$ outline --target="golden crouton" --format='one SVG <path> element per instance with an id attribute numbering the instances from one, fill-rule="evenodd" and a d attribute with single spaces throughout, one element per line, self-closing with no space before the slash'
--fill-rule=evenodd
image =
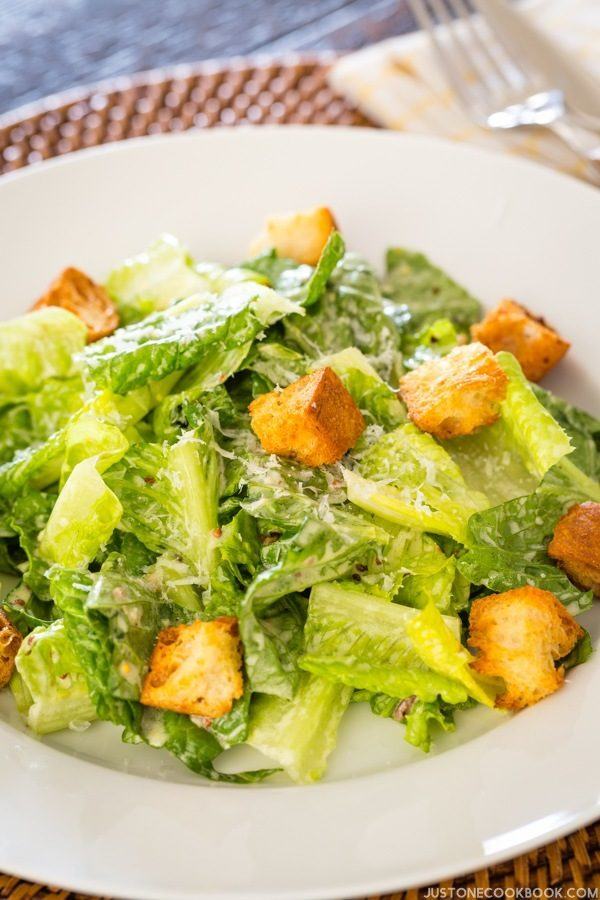
<path id="1" fill-rule="evenodd" d="M 279 256 L 293 259 L 297 262 L 312 265 L 316 264 L 331 232 L 337 226 L 330 210 L 324 207 L 318 207 L 308 210 L 286 215 L 268 217 L 263 231 L 252 243 L 250 249 L 251 256 L 273 247 Z"/>
<path id="2" fill-rule="evenodd" d="M 119 326 L 119 317 L 116 307 L 102 286 L 91 280 L 86 274 L 75 268 L 66 268 L 52 284 L 48 290 L 35 304 L 33 309 L 51 306 L 59 306 L 79 317 L 88 329 L 88 342 L 92 342 L 110 334 Z"/>
<path id="3" fill-rule="evenodd" d="M 422 430 L 431 433 L 442 440 L 472 433 L 479 427 L 492 424 L 498 417 L 500 403 L 505 397 L 508 381 L 507 377 L 488 348 L 478 342 L 454 348 L 447 356 L 426 362 L 401 378 L 399 392 L 407 407 L 410 419 Z"/>
<path id="4" fill-rule="evenodd" d="M 557 523 L 552 540 L 548 547 L 548 555 L 557 560 L 570 578 L 581 588 L 593 590 L 596 595 L 600 597 L 600 503 L 590 501 L 572 506 Z"/>
<path id="5" fill-rule="evenodd" d="M 12 675 L 14 668 L 16 655 L 22 642 L 22 637 L 18 630 L 12 625 L 0 609 L 0 690 L 7 685 Z"/>
<path id="6" fill-rule="evenodd" d="M 216 718 L 230 712 L 234 700 L 243 696 L 243 686 L 241 644 L 238 633 L 237 620 L 231 617 L 222 617 L 209 622 L 201 621 L 167 628 L 159 633 L 150 661 L 150 669 L 145 678 L 140 699 L 142 704 L 189 715 Z"/>
<path id="7" fill-rule="evenodd" d="M 281 391 L 276 390 L 257 397 L 249 406 L 252 428 L 258 437 L 264 450 L 268 453 L 293 458 L 310 467 L 337 462 L 355 444 L 365 427 L 364 419 L 350 394 L 332 369 L 325 367 L 301 378 Z"/>
<path id="8" fill-rule="evenodd" d="M 481 322 L 472 326 L 471 331 L 473 339 L 487 345 L 494 353 L 503 350 L 512 353 L 518 360 L 526 377 L 531 381 L 538 382 L 560 361 L 571 345 L 540 318 L 535 317 L 524 307 L 510 299 L 505 299 L 494 309 L 487 314 Z"/>
<path id="9" fill-rule="evenodd" d="M 568 654 L 583 634 L 583 630 L 552 593 L 533 587 L 522 587 L 501 594 L 487 596 L 474 602 L 471 609 L 469 643 L 479 654 L 472 665 L 481 675 L 503 678 L 507 690 L 496 697 L 496 706 L 508 709 L 520 709 L 535 703 L 557 690 L 564 681 L 564 668 L 555 668 L 555 662 Z"/>

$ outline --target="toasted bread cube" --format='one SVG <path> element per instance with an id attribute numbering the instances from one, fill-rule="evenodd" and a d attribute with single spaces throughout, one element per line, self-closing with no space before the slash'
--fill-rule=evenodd
<path id="1" fill-rule="evenodd" d="M 253 241 L 250 247 L 251 256 L 273 247 L 279 256 L 290 258 L 299 263 L 312 265 L 316 264 L 331 232 L 337 226 L 330 210 L 325 207 L 317 207 L 312 209 L 286 215 L 268 217 L 263 232 Z"/>
<path id="2" fill-rule="evenodd" d="M 150 667 L 144 682 L 140 699 L 142 704 L 188 715 L 216 718 L 230 712 L 234 700 L 243 695 L 242 654 L 236 618 L 222 617 L 211 621 L 196 621 L 192 623 L 166 628 L 159 633 L 150 661 Z"/>
<path id="3" fill-rule="evenodd" d="M 350 394 L 332 369 L 325 367 L 301 378 L 281 391 L 276 390 L 258 397 L 250 404 L 251 424 L 265 452 L 292 458 L 307 466 L 316 466 L 337 462 L 355 444 L 365 427 L 364 419 Z"/>
<path id="4" fill-rule="evenodd" d="M 512 353 L 518 360 L 526 377 L 531 381 L 538 382 L 560 361 L 571 345 L 540 318 L 535 317 L 527 309 L 511 299 L 505 299 L 494 309 L 489 312 L 480 323 L 470 326 L 473 339 L 484 344 L 494 352 L 504 350 Z"/>
<path id="5" fill-rule="evenodd" d="M 446 356 L 425 363 L 401 378 L 399 392 L 407 407 L 409 418 L 422 430 L 428 432 L 441 439 L 448 439 L 472 433 L 479 427 L 492 424 L 499 417 L 499 406 L 506 394 L 508 379 L 489 349 L 477 342 L 457 347 Z"/>
<path id="6" fill-rule="evenodd" d="M 92 342 L 110 334 L 119 326 L 119 317 L 116 307 L 102 286 L 96 283 L 80 270 L 71 267 L 64 269 L 48 290 L 35 304 L 33 310 L 49 306 L 59 306 L 79 317 L 88 329 L 88 342 Z"/>
<path id="7" fill-rule="evenodd" d="M 14 669 L 16 656 L 22 642 L 22 637 L 20 633 L 10 622 L 3 612 L 0 609 L 0 689 L 6 686 L 10 680 Z"/>
<path id="8" fill-rule="evenodd" d="M 564 668 L 555 666 L 555 661 L 563 658 L 571 651 L 584 632 L 571 615 L 551 592 L 528 586 L 485 597 L 474 602 L 470 614 L 469 645 L 479 653 L 473 665 L 480 674 L 503 678 L 507 689 L 496 698 L 496 707 L 516 710 L 532 705 L 557 690 L 564 682 Z"/>
<path id="9" fill-rule="evenodd" d="M 600 503 L 590 501 L 572 506 L 556 525 L 552 539 L 548 547 L 548 555 L 557 560 L 573 582 L 583 589 L 590 589 L 600 597 Z"/>

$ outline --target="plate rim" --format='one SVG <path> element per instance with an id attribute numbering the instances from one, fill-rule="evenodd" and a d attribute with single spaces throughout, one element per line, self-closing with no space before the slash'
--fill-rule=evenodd
<path id="1" fill-rule="evenodd" d="M 493 150 L 460 144 L 444 139 L 427 136 L 402 134 L 365 127 L 280 125 L 276 126 L 249 126 L 242 129 L 219 129 L 172 134 L 147 136 L 97 147 L 87 148 L 8 173 L 0 177 L 0 197 L 4 186 L 43 175 L 51 169 L 67 166 L 86 159 L 134 151 L 141 144 L 170 144 L 176 142 L 232 140 L 232 135 L 247 135 L 260 135 L 260 140 L 275 133 L 294 131 L 305 135 L 309 130 L 316 141 L 323 138 L 343 141 L 353 134 L 352 140 L 399 141 L 414 144 L 444 146 L 461 155 L 470 154 L 474 157 L 483 157 L 502 167 L 538 173 L 535 177 L 571 184 L 570 190 L 583 192 L 582 196 L 600 198 L 593 187 L 566 174 L 546 168 L 534 161 L 506 155 Z M 463 859 L 456 863 L 446 864 L 410 880 L 390 876 L 379 881 L 370 878 L 359 885 L 355 878 L 348 886 L 340 883 L 331 888 L 308 890 L 246 891 L 229 891 L 198 894 L 198 889 L 173 889 L 168 899 L 198 897 L 226 900 L 277 896 L 281 900 L 324 900 L 341 896 L 356 897 L 370 893 L 404 889 L 428 884 L 485 866 L 490 866 L 524 853 L 539 845 L 556 839 L 594 820 L 600 813 L 600 797 L 588 806 L 567 814 L 566 819 L 544 833 L 484 856 L 480 853 L 467 862 Z M 60 878 L 72 890 L 106 893 L 106 884 L 90 876 L 88 880 L 82 877 L 73 882 Z M 18 877 L 46 883 L 54 881 L 33 865 L 29 867 L 18 866 Z M 361 776 L 356 780 L 391 779 L 397 776 L 398 769 Z M 166 897 L 164 891 L 145 890 L 140 896 L 150 899 Z M 307 790 L 327 790 L 349 782 L 345 781 L 311 787 Z M 130 888 L 108 890 L 115 897 L 131 896 Z M 69 762 L 101 769 L 96 763 L 70 757 Z M 485 739 L 485 734 L 456 749 L 461 751 Z M 0 725 L 0 737 L 6 732 L 14 734 L 14 730 L 3 721 Z M 9 872 L 13 867 L 3 862 L 4 852 L 0 845 L 0 866 Z M 113 775 L 128 777 L 126 773 L 105 769 L 107 780 Z M 43 750 L 65 756 L 63 752 L 42 744 Z M 259 796 L 282 788 L 269 788 L 253 794 Z M 286 788 L 286 792 L 300 793 L 304 788 Z M 169 784 L 171 788 L 184 789 L 183 785 Z M 136 774 L 136 779 L 152 780 Z M 0 741 L 0 761 L 2 757 L 2 741 Z"/>

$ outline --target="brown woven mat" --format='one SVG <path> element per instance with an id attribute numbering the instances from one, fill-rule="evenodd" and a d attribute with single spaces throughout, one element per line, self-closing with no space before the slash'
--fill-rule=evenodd
<path id="1" fill-rule="evenodd" d="M 343 125 L 373 125 L 361 113 L 331 91 L 325 79 L 332 57 L 289 56 L 275 60 L 231 60 L 226 63 L 206 63 L 141 74 L 54 97 L 0 118 L 0 174 L 82 148 L 148 134 L 236 124 L 293 123 Z M 515 860 L 435 886 L 458 889 L 457 898 L 475 896 L 468 889 L 497 889 L 479 896 L 514 896 L 510 890 L 520 886 L 542 889 L 557 888 L 551 896 L 559 898 L 577 898 L 569 889 L 600 888 L 600 822 Z M 84 895 L 29 883 L 0 873 L 0 897 L 15 900 L 74 900 Z M 407 891 L 390 895 L 396 900 L 414 900 L 425 891 Z"/>

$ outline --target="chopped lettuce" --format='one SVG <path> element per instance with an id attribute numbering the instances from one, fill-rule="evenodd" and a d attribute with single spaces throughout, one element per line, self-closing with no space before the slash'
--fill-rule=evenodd
<path id="1" fill-rule="evenodd" d="M 55 494 L 33 491 L 22 494 L 13 502 L 9 520 L 12 528 L 18 536 L 20 549 L 24 558 L 18 565 L 18 570 L 22 572 L 24 584 L 41 600 L 46 601 L 50 599 L 48 583 L 46 575 L 48 564 L 41 554 L 39 538 L 48 521 L 56 500 Z"/>
<path id="2" fill-rule="evenodd" d="M 249 684 L 253 691 L 289 699 L 293 697 L 298 685 L 300 674 L 297 661 L 303 646 L 303 629 L 305 618 L 305 602 L 295 594 L 283 599 L 274 605 L 261 617 L 254 610 L 251 596 L 248 592 L 239 606 L 239 626 L 244 648 L 244 661 Z"/>
<path id="3" fill-rule="evenodd" d="M 582 592 L 572 584 L 565 573 L 547 556 L 547 546 L 557 522 L 572 502 L 570 497 L 562 497 L 557 493 L 541 489 L 533 494 L 521 497 L 475 515 L 469 520 L 467 545 L 469 549 L 458 561 L 459 570 L 473 583 L 483 585 L 491 591 L 500 592 L 522 586 L 529 585 L 550 591 L 566 606 L 574 612 L 590 607 L 592 600 L 592 592 Z"/>
<path id="4" fill-rule="evenodd" d="M 112 270 L 108 276 L 105 284 L 107 291 L 118 307 L 122 323 L 126 325 L 138 321 L 152 313 L 165 309 L 176 300 L 187 297 L 206 288 L 205 280 L 194 270 L 192 260 L 187 251 L 173 236 L 165 234 L 151 245 L 148 250 L 126 260 L 117 268 Z"/>
<path id="5" fill-rule="evenodd" d="M 258 344 L 255 344 L 251 353 L 245 361 L 244 367 L 258 374 L 267 381 L 267 389 L 287 386 L 306 373 L 308 365 L 308 358 L 303 354 L 277 341 L 268 340 Z"/>
<path id="6" fill-rule="evenodd" d="M 257 697 L 252 706 L 248 743 L 282 766 L 293 780 L 302 784 L 316 781 L 323 775 L 329 756 L 336 744 L 338 728 L 352 696 L 351 688 L 319 677 L 304 674 L 295 697 L 289 700 L 263 695 Z"/>
<path id="7" fill-rule="evenodd" d="M 478 677 L 470 667 L 474 659 L 450 628 L 434 604 L 430 603 L 406 623 L 406 631 L 414 648 L 423 662 L 434 671 L 463 684 L 470 697 L 487 706 L 493 707 L 495 697 L 501 688 L 499 685 L 486 684 L 482 678 Z"/>
<path id="8" fill-rule="evenodd" d="M 587 480 L 566 457 L 573 448 L 568 434 L 539 400 L 535 390 L 525 379 L 518 362 L 512 354 L 501 352 L 496 357 L 509 379 L 506 397 L 501 406 L 500 419 L 489 427 L 480 429 L 473 434 L 444 442 L 445 448 L 460 468 L 469 487 L 485 492 L 493 506 L 533 492 L 547 472 L 555 466 L 567 480 L 577 479 L 584 482 L 583 490 L 591 490 Z"/>
<path id="9" fill-rule="evenodd" d="M 350 347 L 355 347 L 365 354 L 377 372 L 386 382 L 395 383 L 401 368 L 397 328 L 384 312 L 379 283 L 372 269 L 361 259 L 348 252 L 339 263 L 331 275 L 328 289 L 320 299 L 310 307 L 305 317 L 291 316 L 284 321 L 284 330 L 288 343 L 310 357 L 317 358 L 326 353 L 335 353 Z"/>
<path id="10" fill-rule="evenodd" d="M 248 350 L 251 342 L 261 334 L 264 328 L 290 313 L 302 313 L 301 307 L 266 287 L 253 283 L 239 283 L 228 288 L 221 294 L 200 293 L 183 300 L 166 310 L 154 314 L 139 322 L 120 329 L 112 335 L 88 346 L 81 359 L 88 379 L 98 387 L 108 388 L 118 394 L 124 394 L 147 383 L 206 360 L 212 372 L 222 370 L 222 355 L 244 347 Z"/>
<path id="11" fill-rule="evenodd" d="M 315 267 L 304 264 L 301 265 L 292 260 L 279 256 L 275 250 L 270 250 L 245 263 L 243 269 L 252 271 L 261 276 L 280 294 L 307 307 L 312 306 L 323 294 L 335 268 L 344 255 L 345 245 L 341 235 L 336 231 L 332 231 Z"/>
<path id="12" fill-rule="evenodd" d="M 54 506 L 40 539 L 39 550 L 40 556 L 49 562 L 70 568 L 88 564 L 106 543 L 119 523 L 123 510 L 119 500 L 106 484 L 97 470 L 95 457 L 79 462 L 71 472 Z"/>
<path id="13" fill-rule="evenodd" d="M 29 727 L 38 734 L 45 734 L 71 727 L 75 729 L 83 727 L 96 718 L 95 708 L 90 697 L 85 676 L 67 636 L 63 621 L 59 620 L 45 627 L 38 627 L 25 638 L 15 660 L 16 671 L 11 681 L 11 686 L 19 711 L 24 717 Z"/>
<path id="14" fill-rule="evenodd" d="M 568 435 L 574 448 L 573 452 L 569 456 L 569 460 L 587 475 L 597 480 L 600 476 L 600 420 L 537 385 L 531 385 L 532 390 L 539 401 L 548 411 Z"/>
<path id="15" fill-rule="evenodd" d="M 407 424 L 381 437 L 361 458 L 358 471 L 344 470 L 349 499 L 359 507 L 382 518 L 410 528 L 447 535 L 461 542 L 465 540 L 467 525 L 470 515 L 490 505 L 483 494 L 468 489 L 458 467 L 444 449 L 429 435 L 419 431 L 413 424 Z"/>
<path id="16" fill-rule="evenodd" d="M 469 694 L 466 686 L 443 672 L 435 671 L 426 664 L 414 646 L 408 632 L 409 623 L 421 615 L 419 611 L 330 583 L 313 587 L 305 630 L 305 651 L 300 661 L 301 668 L 321 676 L 353 687 L 396 697 L 416 696 L 426 701 L 434 701 L 439 695 L 448 703 L 464 702 Z M 443 617 L 443 621 L 457 640 L 460 632 L 459 620 L 453 617 Z"/>
<path id="17" fill-rule="evenodd" d="M 218 507 L 220 480 L 220 459 L 214 448 L 214 434 L 209 420 L 205 420 L 202 426 L 184 434 L 180 440 L 169 448 L 167 460 L 167 470 L 174 494 L 174 501 L 177 506 L 186 538 L 186 553 L 198 574 L 206 579 L 211 567 L 211 559 L 218 522 Z"/>
<path id="18" fill-rule="evenodd" d="M 51 599 L 41 600 L 22 579 L 18 584 L 10 590 L 1 605 L 4 612 L 9 620 L 19 631 L 22 635 L 26 635 L 39 626 L 47 626 L 58 617 Z"/>
<path id="19" fill-rule="evenodd" d="M 424 326 L 415 333 L 410 332 L 403 335 L 402 340 L 403 363 L 405 368 L 411 370 L 430 360 L 444 356 L 457 346 L 458 336 L 455 326 L 449 319 L 438 319 L 429 324 Z"/>
<path id="20" fill-rule="evenodd" d="M 406 421 L 405 409 L 396 392 L 384 381 L 361 351 L 355 347 L 349 347 L 335 354 L 319 358 L 310 368 L 330 367 L 339 377 L 368 422 L 380 428 L 392 429 Z"/>
<path id="21" fill-rule="evenodd" d="M 0 569 L 17 578 L 1 607 L 24 636 L 11 686 L 29 726 L 41 733 L 102 719 L 120 727 L 124 741 L 164 749 L 206 779 L 238 783 L 259 782 L 275 770 L 224 774 L 215 767 L 219 754 L 244 741 L 261 750 L 300 784 L 321 778 L 349 701 L 367 700 L 374 713 L 404 723 L 407 742 L 428 751 L 435 729 L 453 729 L 453 712 L 477 702 L 492 706 L 498 685 L 477 675 L 460 626 L 473 596 L 530 583 L 551 590 L 573 611 L 589 607 L 592 593 L 580 592 L 546 553 L 557 520 L 573 503 L 600 498 L 600 421 L 526 381 L 511 354 L 496 355 L 510 382 L 498 422 L 467 437 L 441 443 L 409 422 L 396 388 L 401 374 L 462 344 L 479 313 L 478 301 L 419 253 L 390 249 L 385 282 L 332 231 L 316 266 L 300 265 L 271 251 L 235 269 L 193 259 L 175 239 L 165 235 L 145 252 L 116 267 L 106 284 L 120 311 L 123 328 L 91 345 L 80 320 L 60 309 L 46 309 L 0 326 Z M 235 617 L 243 650 L 243 695 L 217 720 L 146 707 L 139 700 L 158 633 L 164 628 L 223 616 Z M 255 397 L 326 365 L 335 370 L 365 418 L 366 429 L 342 462 L 312 468 L 265 452 L 251 426 L 248 406 Z M 587 634 L 564 662 L 567 667 L 585 661 L 592 648 Z"/>
<path id="22" fill-rule="evenodd" d="M 326 514 L 327 518 L 316 518 L 315 509 L 306 518 L 298 531 L 288 537 L 284 537 L 266 546 L 262 554 L 263 570 L 256 575 L 249 590 L 255 604 L 262 608 L 274 599 L 295 591 L 301 591 L 318 583 L 338 578 L 349 572 L 356 561 L 364 557 L 370 549 L 379 549 L 382 553 L 390 540 L 387 532 L 362 518 L 334 512 L 330 509 Z"/>
<path id="23" fill-rule="evenodd" d="M 468 332 L 469 326 L 481 317 L 481 304 L 466 290 L 430 261 L 424 254 L 401 248 L 391 248 L 387 251 L 386 260 L 387 274 L 384 285 L 384 292 L 388 302 L 385 310 L 406 330 L 415 331 L 442 318 L 447 318 L 461 331 Z"/>
<path id="24" fill-rule="evenodd" d="M 213 764 L 213 760 L 221 753 L 222 747 L 217 738 L 190 717 L 173 712 L 143 707 L 138 730 L 125 733 L 123 738 L 126 742 L 135 743 L 143 742 L 156 749 L 164 749 L 173 754 L 193 772 L 214 781 L 244 784 L 260 782 L 278 770 L 264 769 L 233 774 L 226 774 L 218 771 Z"/>
<path id="25" fill-rule="evenodd" d="M 37 390 L 22 395 L 13 402 L 0 403 L 0 463 L 9 462 L 17 451 L 42 442 L 66 424 L 71 417 L 83 405 L 83 386 L 81 377 L 76 375 L 68 378 L 50 378 Z"/>
<path id="26" fill-rule="evenodd" d="M 403 542 L 400 552 L 400 566 L 406 574 L 395 599 L 399 602 L 422 610 L 431 602 L 443 613 L 452 614 L 465 607 L 468 600 L 468 585 L 465 593 L 462 577 L 457 571 L 455 556 L 446 556 L 433 538 L 423 532 L 403 531 L 397 538 Z"/>
<path id="27" fill-rule="evenodd" d="M 427 702 L 418 699 L 414 696 L 400 699 L 390 697 L 384 694 L 373 694 L 367 691 L 355 691 L 352 698 L 352 702 L 369 702 L 372 712 L 376 715 L 387 718 L 391 718 L 405 725 L 404 739 L 410 744 L 427 753 L 430 751 L 433 740 L 435 727 L 440 727 L 447 732 L 455 731 L 454 714 L 454 709 L 463 707 L 465 703 L 454 706 L 445 703 L 439 699 Z"/>
<path id="28" fill-rule="evenodd" d="M 0 398 L 13 400 L 41 388 L 46 380 L 52 378 L 64 378 L 74 375 L 76 368 L 74 362 L 74 356 L 84 348 L 87 337 L 87 328 L 78 317 L 60 307 L 47 307 L 0 324 Z"/>
<path id="29" fill-rule="evenodd" d="M 65 452 L 61 470 L 60 486 L 63 487 L 76 466 L 83 461 L 93 458 L 97 472 L 102 473 L 125 454 L 129 446 L 129 441 L 118 427 L 91 414 L 79 416 L 66 431 Z"/>
<path id="30" fill-rule="evenodd" d="M 517 360 L 512 354 L 503 351 L 495 355 L 497 360 L 509 379 L 506 397 L 501 406 L 502 421 L 528 469 L 534 477 L 541 479 L 548 470 L 573 449 L 567 435 L 550 414 L 539 402 L 524 376 Z"/>
<path id="31" fill-rule="evenodd" d="M 213 543 L 217 526 L 217 505 L 220 482 L 220 462 L 214 448 L 212 426 L 207 419 L 196 429 L 185 433 L 177 442 L 170 446 L 153 443 L 139 443 L 132 446 L 120 462 L 112 466 L 104 476 L 107 485 L 119 499 L 123 509 L 120 527 L 136 536 L 140 541 L 157 554 L 171 553 L 184 559 L 201 582 L 207 582 Z"/>

